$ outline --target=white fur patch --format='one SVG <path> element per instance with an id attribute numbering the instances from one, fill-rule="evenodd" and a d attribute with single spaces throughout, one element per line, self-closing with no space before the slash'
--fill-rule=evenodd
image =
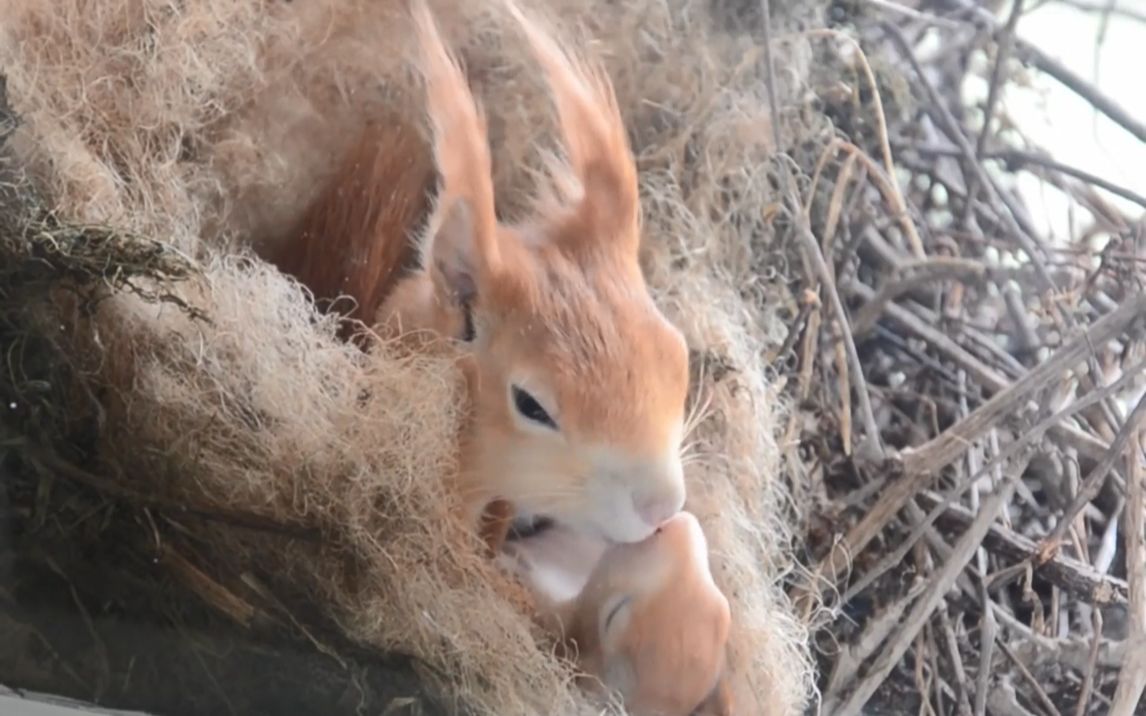
<path id="1" fill-rule="evenodd" d="M 580 594 L 606 547 L 604 541 L 563 526 L 555 526 L 538 534 L 515 541 L 510 546 L 519 561 L 528 567 L 519 575 L 536 591 L 544 597 L 557 603 L 571 601 Z"/>

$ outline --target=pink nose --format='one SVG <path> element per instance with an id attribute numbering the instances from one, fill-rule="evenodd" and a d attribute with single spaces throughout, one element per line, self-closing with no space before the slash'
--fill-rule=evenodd
<path id="1" fill-rule="evenodd" d="M 650 498 L 639 498 L 635 495 L 633 499 L 634 508 L 638 516 L 649 526 L 656 527 L 660 525 L 679 511 L 680 507 L 679 500 L 669 497 L 658 496 Z"/>

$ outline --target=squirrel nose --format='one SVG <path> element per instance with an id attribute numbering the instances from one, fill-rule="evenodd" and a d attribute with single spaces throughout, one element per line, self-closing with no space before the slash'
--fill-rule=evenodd
<path id="1" fill-rule="evenodd" d="M 651 527 L 657 527 L 677 513 L 681 507 L 681 501 L 674 495 L 660 495 L 640 497 L 634 494 L 633 503 L 635 511 L 642 521 Z"/>

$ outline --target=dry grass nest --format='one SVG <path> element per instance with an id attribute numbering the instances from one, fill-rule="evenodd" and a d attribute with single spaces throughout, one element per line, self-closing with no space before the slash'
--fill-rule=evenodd
<path id="1" fill-rule="evenodd" d="M 1053 75 L 1146 142 L 1144 125 L 969 0 L 936 0 L 909 12 L 880 3 L 774 2 L 766 23 L 759 4 L 729 0 L 544 1 L 540 10 L 607 64 L 638 156 L 645 215 L 644 267 L 657 302 L 685 334 L 692 352 L 693 404 L 707 407 L 690 440 L 689 503 L 711 538 L 715 578 L 730 597 L 736 624 L 730 663 L 743 713 L 878 713 L 1132 713 L 1146 680 L 1146 547 L 1143 543 L 1144 199 L 1126 188 L 1062 165 L 1029 144 L 996 97 L 1021 65 Z M 364 120 L 389 111 L 423 122 L 401 2 L 335 1 L 1 0 L 0 73 L 0 334 L 3 338 L 0 522 L 0 671 L 9 685 L 167 713 L 597 713 L 513 599 L 514 590 L 451 519 L 441 478 L 451 473 L 460 381 L 448 359 L 403 355 L 376 341 L 368 355 L 338 338 L 339 318 L 318 311 L 306 291 L 249 250 L 282 239 Z M 539 158 L 555 136 L 545 89 L 495 2 L 432 1 L 489 115 L 500 211 L 524 207 Z M 1070 199 L 1089 222 L 1067 241 L 1041 236 L 1012 187 L 1016 172 L 1033 173 Z M 976 71 L 989 75 L 993 99 L 972 107 L 957 89 Z M 919 54 L 925 34 L 948 51 Z"/>

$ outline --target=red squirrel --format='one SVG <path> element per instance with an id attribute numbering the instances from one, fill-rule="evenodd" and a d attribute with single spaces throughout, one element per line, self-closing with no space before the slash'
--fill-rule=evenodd
<path id="1" fill-rule="evenodd" d="M 550 198 L 521 223 L 505 224 L 495 216 L 491 159 L 485 117 L 424 1 L 411 7 L 431 133 L 428 149 L 402 130 L 381 128 L 382 136 L 397 132 L 377 162 L 354 156 L 311 211 L 294 253 L 297 263 L 281 262 L 319 297 L 348 292 L 362 308 L 361 318 L 379 301 L 375 325 L 384 336 L 423 330 L 451 336 L 467 379 L 470 416 L 460 436 L 461 465 L 455 485 L 463 503 L 463 518 L 478 530 L 484 515 L 490 544 L 497 549 L 513 514 L 545 516 L 615 543 L 641 542 L 684 505 L 685 489 L 680 455 L 688 380 L 688 351 L 682 335 L 654 305 L 639 265 L 640 209 L 635 163 L 611 86 L 604 72 L 576 60 L 513 5 L 506 4 L 548 79 L 566 149 L 567 166 L 554 169 Z M 437 170 L 437 189 L 425 228 L 417 232 L 418 268 L 390 283 L 414 225 L 426 162 Z M 373 191 L 369 199 L 353 200 L 359 191 Z"/>

